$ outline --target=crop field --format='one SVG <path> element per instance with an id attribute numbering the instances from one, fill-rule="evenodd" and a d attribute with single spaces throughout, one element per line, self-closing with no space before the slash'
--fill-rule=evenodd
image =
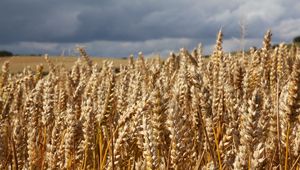
<path id="1" fill-rule="evenodd" d="M 0 57 L 0 63 L 2 66 L 4 62 L 7 61 L 10 63 L 9 71 L 12 73 L 16 73 L 21 72 L 27 67 L 31 67 L 29 68 L 34 69 L 39 65 L 43 65 L 43 71 L 45 72 L 49 72 L 49 68 L 47 62 L 44 57 L 40 56 L 15 56 L 11 57 Z M 55 56 L 54 56 L 49 56 L 49 60 L 56 65 L 62 65 L 67 69 L 71 69 L 71 68 L 78 57 Z M 104 60 L 108 60 L 113 61 L 114 67 L 120 67 L 120 65 L 126 65 L 128 60 L 124 59 L 114 58 L 109 58 L 91 57 L 91 61 L 92 60 L 94 64 L 99 64 L 97 65 L 101 66 Z"/>
<path id="2" fill-rule="evenodd" d="M 209 59 L 203 59 L 201 45 L 191 52 L 183 48 L 177 53 L 171 53 L 165 61 L 159 58 L 148 60 L 141 53 L 135 60 L 132 56 L 127 60 L 91 59 L 83 48 L 79 48 L 80 58 L 53 57 L 28 59 L 15 57 L 9 58 L 9 63 L 1 59 L 2 65 L 0 91 L 0 169 L 28 169 L 32 170 L 43 169 L 142 169 L 172 169 L 176 170 L 187 169 L 300 169 L 300 51 L 298 47 L 281 44 L 275 48 L 271 48 L 271 33 L 269 30 L 262 39 L 262 49 L 250 49 L 250 53 L 230 55 L 222 50 L 222 33 L 218 32 L 215 48 Z M 120 67 L 117 72 L 113 67 Z"/>

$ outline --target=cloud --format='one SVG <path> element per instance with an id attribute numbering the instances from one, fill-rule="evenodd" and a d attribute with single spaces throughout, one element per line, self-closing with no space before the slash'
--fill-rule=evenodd
<path id="1" fill-rule="evenodd" d="M 229 49 L 234 50 L 239 47 L 233 43 L 233 39 L 238 39 L 240 35 L 239 21 L 243 20 L 246 27 L 246 39 L 256 42 L 255 46 L 259 46 L 257 39 L 262 39 L 267 29 L 272 28 L 275 42 L 284 41 L 290 41 L 295 36 L 300 34 L 299 29 L 300 15 L 298 11 L 300 4 L 297 0 L 229 0 L 225 1 L 219 0 L 204 1 L 192 0 L 181 1 L 177 0 L 154 0 L 150 1 L 130 0 L 105 0 L 101 1 L 89 0 L 53 0 L 49 1 L 35 0 L 2 0 L 0 4 L 0 48 L 4 48 L 19 52 L 44 52 L 56 54 L 60 54 L 62 50 L 69 48 L 76 44 L 85 44 L 91 54 L 111 56 L 125 56 L 138 51 L 145 51 L 145 53 L 165 53 L 169 50 L 176 50 L 185 45 L 189 50 L 201 42 L 208 48 L 214 44 L 217 31 L 222 27 L 224 34 L 224 43 L 228 42 Z"/>
<path id="2" fill-rule="evenodd" d="M 300 29 L 299 31 L 300 25 L 300 18 L 296 18 L 298 19 L 289 19 L 281 21 L 274 29 L 274 30 L 282 40 L 284 40 L 288 41 L 294 38 L 295 37 L 300 35 Z"/>

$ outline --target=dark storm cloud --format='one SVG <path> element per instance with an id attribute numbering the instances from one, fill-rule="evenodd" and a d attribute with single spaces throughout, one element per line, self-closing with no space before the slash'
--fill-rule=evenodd
<path id="1" fill-rule="evenodd" d="M 193 1 L 189 2 L 163 1 L 150 1 L 146 2 L 125 0 L 118 1 L 114 0 L 108 1 L 60 1 L 54 0 L 50 1 L 24 0 L 1 1 L 0 14 L 3 27 L 0 28 L 1 43 L 20 41 L 55 42 L 86 42 L 98 40 L 127 41 L 142 41 L 150 39 L 169 38 L 195 37 L 200 35 L 204 38 L 214 36 L 221 25 L 213 21 L 206 21 L 212 15 L 204 8 L 217 8 L 212 5 L 201 4 L 197 4 Z"/>
<path id="2" fill-rule="evenodd" d="M 268 28 L 272 28 L 274 33 L 274 41 L 290 41 L 291 38 L 299 33 L 294 25 L 299 25 L 300 14 L 297 12 L 300 6 L 298 1 L 294 0 L 229 0 L 225 1 L 219 0 L 202 1 L 194 0 L 154 0 L 148 1 L 132 0 L 49 0 L 1 0 L 0 5 L 0 48 L 16 49 L 16 51 L 25 52 L 29 50 L 30 46 L 40 52 L 55 52 L 57 53 L 78 43 L 90 46 L 91 53 L 97 53 L 101 55 L 126 55 L 139 49 L 144 50 L 150 53 L 156 51 L 161 52 L 167 49 L 174 50 L 180 45 L 189 48 L 196 46 L 198 42 L 203 42 L 210 49 L 214 42 L 217 31 L 222 27 L 224 34 L 225 41 L 229 50 L 237 48 L 238 41 L 233 40 L 240 36 L 239 27 L 239 21 L 243 20 L 246 27 L 246 38 L 249 45 L 257 45 L 258 39 L 262 39 L 264 33 Z"/>
<path id="3" fill-rule="evenodd" d="M 0 43 L 6 43 L 24 41 L 33 41 L 44 42 L 56 40 L 56 39 L 69 36 L 74 32 L 75 27 L 76 17 L 71 15 L 76 15 L 76 11 L 69 10 L 67 2 L 60 5 L 58 5 L 57 1 L 49 1 L 27 0 L 5 0 L 0 2 L 0 19 L 1 23 L 0 32 Z M 75 7 L 71 4 L 72 8 Z"/>
<path id="4" fill-rule="evenodd" d="M 153 3 L 126 3 L 113 6 L 100 10 L 97 8 L 91 8 L 82 12 L 78 17 L 79 22 L 80 24 L 78 34 L 83 36 L 82 39 L 91 40 L 103 39 L 103 40 L 126 41 L 142 41 L 151 39 L 168 38 L 180 38 L 185 37 L 194 38 L 202 34 L 202 38 L 210 37 L 215 35 L 220 26 L 215 21 L 206 21 L 210 14 L 208 13 L 204 13 L 199 15 L 199 11 L 204 10 L 202 6 L 193 6 L 191 2 L 189 6 L 186 4 L 180 4 L 174 5 L 174 1 L 164 1 L 163 3 L 160 1 L 155 2 L 151 1 Z"/>

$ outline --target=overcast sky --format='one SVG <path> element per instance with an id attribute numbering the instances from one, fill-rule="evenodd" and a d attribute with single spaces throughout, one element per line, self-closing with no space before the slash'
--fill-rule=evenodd
<path id="1" fill-rule="evenodd" d="M 132 53 L 137 54 L 140 50 L 145 54 L 158 54 L 165 55 L 170 51 L 177 51 L 182 47 L 193 49 L 200 41 L 204 46 L 206 54 L 212 49 L 218 30 L 222 27 L 224 35 L 224 49 L 228 51 L 240 49 L 240 31 L 239 22 L 243 22 L 246 28 L 246 47 L 255 46 L 261 46 L 262 39 L 265 32 L 270 28 L 273 33 L 273 42 L 277 43 L 282 41 L 291 42 L 294 37 L 300 34 L 300 0 L 294 0 L 179 0 L 57 0 L 0 0 L 0 50 L 9 50 L 15 53 L 36 53 L 61 54 L 64 50 L 66 55 L 73 50 L 77 44 L 85 46 L 89 54 L 100 56 L 126 57 Z"/>

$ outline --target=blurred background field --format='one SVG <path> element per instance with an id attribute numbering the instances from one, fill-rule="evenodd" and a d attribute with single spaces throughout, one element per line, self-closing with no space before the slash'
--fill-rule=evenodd
<path id="1" fill-rule="evenodd" d="M 49 69 L 46 61 L 44 57 L 38 56 L 15 56 L 11 57 L 0 57 L 0 64 L 2 65 L 5 61 L 9 61 L 10 66 L 9 68 L 11 73 L 15 73 L 22 72 L 22 70 L 26 67 L 30 67 L 34 70 L 36 66 L 42 64 L 44 68 L 44 72 L 48 72 Z M 51 62 L 52 62 L 56 65 L 60 65 L 60 64 L 64 65 L 69 70 L 74 63 L 79 57 L 54 56 L 50 56 L 49 58 Z M 127 59 L 115 58 L 109 58 L 95 57 L 91 57 L 91 58 L 95 64 L 96 62 L 98 65 L 102 65 L 103 61 L 108 60 L 113 62 L 114 67 L 120 67 L 120 65 L 126 65 L 127 63 Z"/>

